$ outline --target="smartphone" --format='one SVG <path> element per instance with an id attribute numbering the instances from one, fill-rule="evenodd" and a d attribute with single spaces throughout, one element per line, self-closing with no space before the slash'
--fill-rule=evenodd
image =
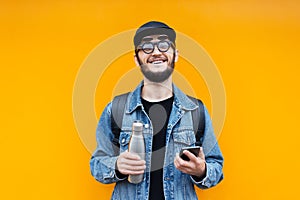
<path id="1" fill-rule="evenodd" d="M 192 153 L 197 157 L 198 157 L 200 149 L 200 146 L 195 146 L 191 147 L 186 147 L 182 148 L 179 154 L 179 155 L 183 160 L 187 161 L 191 160 L 184 154 L 183 155 L 183 151 L 186 150 L 187 150 Z"/>

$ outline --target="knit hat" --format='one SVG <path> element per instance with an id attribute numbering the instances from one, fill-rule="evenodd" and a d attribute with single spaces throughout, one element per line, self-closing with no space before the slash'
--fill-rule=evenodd
<path id="1" fill-rule="evenodd" d="M 166 24 L 161 22 L 155 21 L 151 21 L 144 24 L 140 27 L 137 30 L 134 37 L 134 44 L 136 48 L 140 43 L 143 37 L 151 35 L 163 34 L 168 35 L 169 40 L 173 42 L 175 46 L 175 44 L 176 34 L 174 30 Z"/>

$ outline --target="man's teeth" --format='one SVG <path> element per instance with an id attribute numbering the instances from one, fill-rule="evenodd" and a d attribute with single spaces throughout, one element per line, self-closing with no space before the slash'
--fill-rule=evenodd
<path id="1" fill-rule="evenodd" d="M 159 64 L 163 63 L 163 61 L 153 61 L 152 64 Z"/>

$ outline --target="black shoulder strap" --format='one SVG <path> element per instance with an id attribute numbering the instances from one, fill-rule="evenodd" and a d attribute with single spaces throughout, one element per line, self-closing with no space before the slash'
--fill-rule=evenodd
<path id="1" fill-rule="evenodd" d="M 194 131 L 196 135 L 196 146 L 202 146 L 203 139 L 205 127 L 205 121 L 204 106 L 202 101 L 193 97 L 188 96 L 197 106 L 198 104 L 198 108 L 192 111 L 193 127 Z"/>
<path id="2" fill-rule="evenodd" d="M 119 142 L 119 138 L 122 126 L 123 117 L 125 109 L 125 107 L 129 93 L 124 93 L 126 94 L 119 95 L 115 97 L 114 98 L 112 102 L 111 124 L 112 131 L 114 135 L 113 142 L 114 149 L 115 148 L 119 148 L 120 146 Z"/>

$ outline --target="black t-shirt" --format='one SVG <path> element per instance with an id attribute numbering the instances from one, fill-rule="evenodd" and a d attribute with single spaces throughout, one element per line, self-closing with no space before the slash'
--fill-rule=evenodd
<path id="1" fill-rule="evenodd" d="M 142 103 L 151 121 L 153 128 L 153 134 L 152 153 L 151 162 L 150 183 L 149 200 L 164 200 L 163 181 L 163 169 L 165 153 L 166 139 L 166 133 L 168 122 L 172 107 L 172 102 L 173 104 L 174 97 L 158 102 L 149 102 L 143 99 L 142 98 Z"/>

